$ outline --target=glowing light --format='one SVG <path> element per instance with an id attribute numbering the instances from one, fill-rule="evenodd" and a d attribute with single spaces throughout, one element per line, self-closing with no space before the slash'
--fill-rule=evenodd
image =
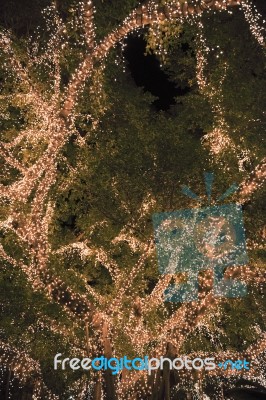
<path id="1" fill-rule="evenodd" d="M 167 275 L 159 278 L 149 295 L 139 297 L 145 291 L 144 274 L 146 263 L 155 264 L 153 237 L 141 237 L 138 231 L 138 224 L 143 222 L 155 205 L 155 199 L 148 193 L 134 219 L 122 229 L 112 242 L 114 247 L 125 241 L 132 254 L 138 253 L 138 259 L 131 269 L 128 265 L 121 267 L 104 248 L 91 246 L 89 241 L 78 241 L 55 250 L 51 248 L 49 233 L 55 208 L 53 190 L 64 190 L 73 180 L 77 171 L 71 168 L 61 154 L 61 150 L 75 130 L 75 122 L 79 115 L 77 111 L 78 98 L 85 88 L 85 81 L 90 77 L 93 82 L 89 89 L 91 98 L 98 104 L 98 115 L 88 117 L 95 129 L 107 108 L 103 91 L 104 62 L 110 50 L 130 33 L 149 24 L 157 41 L 159 32 L 169 21 L 181 24 L 186 20 L 192 20 L 198 25 L 197 77 L 199 88 L 210 100 L 215 118 L 213 129 L 204 139 L 210 147 L 211 153 L 216 157 L 229 147 L 238 153 L 238 148 L 229 136 L 222 105 L 222 90 L 211 86 L 204 74 L 209 50 L 203 34 L 203 23 L 198 17 L 202 12 L 221 11 L 241 3 L 234 0 L 171 1 L 162 6 L 154 1 L 147 2 L 130 13 L 119 27 L 98 43 L 95 36 L 94 7 L 91 1 L 80 3 L 79 8 L 82 12 L 78 22 L 83 28 L 81 42 L 87 49 L 80 55 L 81 61 L 63 92 L 62 85 L 61 61 L 69 44 L 67 37 L 68 26 L 61 20 L 55 6 L 48 7 L 45 14 L 50 37 L 44 47 L 40 48 L 38 41 L 29 46 L 27 63 L 21 61 L 13 45 L 10 33 L 5 31 L 0 33 L 0 48 L 5 57 L 4 66 L 7 78 L 14 82 L 14 93 L 2 91 L 0 98 L 0 115 L 13 123 L 10 141 L 1 143 L 0 151 L 6 170 L 15 169 L 17 174 L 10 184 L 0 186 L 2 200 L 8 208 L 7 215 L 0 225 L 4 232 L 12 232 L 25 249 L 25 260 L 16 259 L 7 253 L 4 247 L 0 245 L 0 255 L 5 269 L 10 265 L 23 271 L 34 290 L 44 292 L 50 300 L 56 301 L 74 322 L 73 327 L 84 331 L 84 322 L 88 324 L 92 336 L 87 340 L 91 354 L 103 352 L 119 354 L 121 346 L 118 339 L 121 335 L 133 349 L 143 355 L 149 345 L 151 354 L 162 356 L 165 351 L 165 344 L 168 340 L 179 350 L 187 336 L 198 327 L 207 324 L 207 317 L 219 313 L 220 300 L 214 297 L 210 290 L 212 278 L 211 271 L 201 281 L 202 289 L 199 301 L 183 305 L 177 310 L 170 312 L 162 301 L 163 293 L 173 276 Z M 88 259 L 104 265 L 109 272 L 114 284 L 114 293 L 105 297 L 88 285 L 83 274 L 72 272 L 86 288 L 86 294 L 79 294 L 49 269 L 50 256 L 70 255 L 77 251 L 82 262 Z M 10 367 L 10 359 L 16 376 L 25 379 L 33 371 L 37 373 L 40 380 L 36 382 L 34 397 L 38 399 L 43 386 L 39 364 L 22 351 L 1 342 L 0 357 L 2 363 Z M 266 176 L 265 159 L 243 183 L 238 201 L 244 204 L 261 185 Z M 81 342 L 74 343 L 71 329 L 51 319 L 44 321 L 41 315 L 38 320 L 39 327 L 58 333 L 75 349 L 81 348 Z M 253 35 L 260 45 L 264 45 L 263 28 L 259 26 L 259 18 L 249 2 L 243 1 L 242 6 Z M 118 393 L 133 393 L 135 382 L 139 382 L 143 390 L 150 384 L 142 371 L 130 376 L 124 376 L 117 383 Z M 27 108 L 30 115 L 28 122 L 18 133 L 6 108 L 11 104 Z M 246 266 L 240 269 L 226 272 L 230 276 L 237 274 L 251 284 L 266 281 L 262 270 Z M 63 160 L 70 172 L 69 181 L 60 185 L 57 172 L 58 160 Z M 157 308 L 161 309 L 163 322 L 158 323 L 155 331 L 149 322 Z M 248 350 L 254 360 L 261 351 L 265 343 L 262 339 Z M 80 379 L 73 387 L 79 397 L 84 395 L 87 383 Z M 138 296 L 133 291 L 138 278 L 143 286 Z M 244 156 L 239 159 L 240 165 L 250 155 L 245 151 Z M 221 78 L 221 86 L 226 76 L 226 63 Z M 54 395 L 47 392 L 47 399 L 57 399 Z M 166 56 L 164 48 L 158 45 L 158 50 Z M 107 221 L 100 221 L 98 227 L 106 226 Z M 128 211 L 126 203 L 122 203 L 123 210 Z M 96 227 L 90 226 L 90 235 Z M 227 356 L 225 352 L 220 354 L 221 358 Z M 42 78 L 45 72 L 47 82 Z M 116 191 L 115 180 L 112 189 Z"/>

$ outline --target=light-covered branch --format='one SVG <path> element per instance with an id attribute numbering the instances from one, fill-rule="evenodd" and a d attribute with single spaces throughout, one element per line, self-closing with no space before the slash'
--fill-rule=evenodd
<path id="1" fill-rule="evenodd" d="M 14 374 L 15 378 L 19 379 L 23 383 L 30 382 L 34 389 L 34 395 L 41 396 L 41 394 L 45 396 L 48 400 L 58 400 L 58 396 L 51 393 L 46 387 L 43 381 L 41 370 L 39 363 L 31 358 L 26 352 L 20 350 L 15 347 L 1 341 L 0 342 L 0 364 L 5 366 Z"/>
<path id="2" fill-rule="evenodd" d="M 84 29 L 86 42 L 88 51 L 90 51 L 94 48 L 95 44 L 95 38 L 94 19 L 94 15 L 95 9 L 92 0 L 84 0 L 83 9 Z"/>
<path id="3" fill-rule="evenodd" d="M 61 116 L 68 121 L 77 101 L 77 97 L 84 84 L 86 79 L 91 75 L 93 68 L 95 62 L 102 60 L 107 56 L 111 48 L 115 47 L 115 45 L 125 38 L 129 33 L 147 25 L 154 24 L 161 22 L 167 19 L 173 19 L 177 20 L 192 17 L 193 15 L 200 14 L 205 10 L 221 10 L 231 6 L 236 6 L 240 4 L 241 0 L 237 1 L 233 0 L 204 0 L 198 5 L 190 4 L 177 1 L 170 3 L 170 5 L 160 6 L 155 1 L 149 1 L 140 6 L 131 13 L 124 21 L 121 26 L 112 32 L 97 46 L 91 54 L 87 55 L 80 65 L 71 79 L 70 83 L 67 90 L 63 109 L 61 111 Z"/>

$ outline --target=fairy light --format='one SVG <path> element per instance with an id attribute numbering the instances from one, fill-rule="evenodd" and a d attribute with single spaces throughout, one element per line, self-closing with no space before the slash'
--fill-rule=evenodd
<path id="1" fill-rule="evenodd" d="M 217 157 L 223 153 L 227 148 L 231 148 L 234 146 L 227 133 L 228 127 L 224 118 L 224 113 L 222 105 L 222 85 L 226 76 L 227 65 L 225 64 L 218 89 L 211 86 L 211 84 L 207 82 L 207 79 L 204 73 L 207 65 L 207 59 L 210 49 L 207 45 L 206 39 L 203 32 L 204 28 L 202 21 L 200 19 L 197 23 L 198 30 L 197 37 L 198 43 L 196 57 L 197 55 L 197 60 L 196 73 L 198 85 L 200 90 L 210 101 L 214 117 L 214 126 L 213 130 L 205 135 L 202 140 L 203 144 L 207 144 L 210 148 L 210 152 L 213 156 Z"/>
<path id="2" fill-rule="evenodd" d="M 0 360 L 2 365 L 4 365 L 10 369 L 14 375 L 15 378 L 19 379 L 22 383 L 26 383 L 27 379 L 31 378 L 31 376 L 35 376 L 35 378 L 32 378 L 32 383 L 34 390 L 36 400 L 40 398 L 41 393 L 45 394 L 47 400 L 58 400 L 59 397 L 51 393 L 47 388 L 43 381 L 41 370 L 39 363 L 31 358 L 25 351 L 21 351 L 15 347 L 0 341 Z"/>
<path id="3" fill-rule="evenodd" d="M 250 30 L 252 34 L 259 44 L 260 45 L 264 48 L 265 48 L 265 20 L 262 21 L 263 25 L 260 24 L 262 17 L 258 12 L 254 3 L 248 0 L 245 0 L 241 2 L 241 8 L 243 9 L 245 18 L 249 24 Z"/>
<path id="4" fill-rule="evenodd" d="M 156 200 L 148 193 L 144 197 L 142 202 L 138 210 L 136 210 L 136 217 L 131 219 L 121 230 L 117 236 L 112 240 L 112 244 L 118 244 L 121 242 L 126 242 L 130 248 L 133 253 L 140 251 L 145 251 L 146 246 L 146 242 L 143 242 L 139 236 L 141 236 L 138 228 L 141 222 L 144 229 L 146 225 L 146 217 L 151 213 L 155 206 Z"/>
<path id="5" fill-rule="evenodd" d="M 216 94 L 204 74 L 209 50 L 203 34 L 203 23 L 198 17 L 202 12 L 221 11 L 241 3 L 234 0 L 182 1 L 168 1 L 163 7 L 153 0 L 140 6 L 127 17 L 120 26 L 97 43 L 95 38 L 94 9 L 92 1 L 80 3 L 81 15 L 78 22 L 84 31 L 77 48 L 86 45 L 86 50 L 80 56 L 82 60 L 71 77 L 70 82 L 63 93 L 61 87 L 61 70 L 60 63 L 66 49 L 70 44 L 67 39 L 67 27 L 60 18 L 54 4 L 44 12 L 48 22 L 47 29 L 51 35 L 43 49 L 36 42 L 28 51 L 29 63 L 24 67 L 13 49 L 10 33 L 4 31 L 0 35 L 0 47 L 5 56 L 4 65 L 8 79 L 13 79 L 17 84 L 17 93 L 0 94 L 0 114 L 6 116 L 5 104 L 15 103 L 20 106 L 27 106 L 31 114 L 30 122 L 8 143 L 3 143 L 0 149 L 1 156 L 5 161 L 7 168 L 14 168 L 19 172 L 18 179 L 7 186 L 0 186 L 2 198 L 8 202 L 10 209 L 10 216 L 1 223 L 1 229 L 15 233 L 18 241 L 26 247 L 27 261 L 16 260 L 7 254 L 3 246 L 0 247 L 0 254 L 5 263 L 21 269 L 34 290 L 44 291 L 49 299 L 58 303 L 74 323 L 74 329 L 84 329 L 84 321 L 88 323 L 90 330 L 89 344 L 91 356 L 107 349 L 119 356 L 120 347 L 116 339 L 122 331 L 134 351 L 144 354 L 147 345 L 151 344 L 151 354 L 161 356 L 165 350 L 165 342 L 169 340 L 180 350 L 190 332 L 208 324 L 206 317 L 220 312 L 220 302 L 209 289 L 212 281 L 212 275 L 207 273 L 202 283 L 204 289 L 196 303 L 182 305 L 177 311 L 170 313 L 162 301 L 164 290 L 172 279 L 171 275 L 160 277 L 151 294 L 139 299 L 134 292 L 135 279 L 143 279 L 146 262 L 155 262 L 155 251 L 152 238 L 142 238 L 138 228 L 155 206 L 155 200 L 148 194 L 143 200 L 136 218 L 126 225 L 112 242 L 113 247 L 125 240 L 132 253 L 140 252 L 141 256 L 133 267 L 122 268 L 112 259 L 112 255 L 103 248 L 91 246 L 89 241 L 73 243 L 54 250 L 50 246 L 49 231 L 55 208 L 50 191 L 57 183 L 57 162 L 63 147 L 75 129 L 75 121 L 79 115 L 75 110 L 79 96 L 85 88 L 86 79 L 91 78 L 90 97 L 94 98 L 96 111 L 90 117 L 95 130 L 98 126 L 100 118 L 107 110 L 104 91 L 104 62 L 110 50 L 131 32 L 136 31 L 149 24 L 156 40 L 167 22 L 181 24 L 186 20 L 194 20 L 198 25 L 197 78 L 200 90 L 210 96 L 215 116 L 215 125 L 208 138 L 214 155 L 219 155 L 226 147 L 235 148 L 227 133 L 228 129 L 223 116 L 221 87 Z M 95 259 L 95 269 L 99 262 L 107 268 L 114 282 L 115 292 L 107 298 L 85 283 L 84 275 L 70 271 L 85 284 L 88 293 L 79 294 L 48 269 L 50 255 L 63 255 L 68 257 L 77 250 L 82 261 Z M 262 162 L 242 185 L 239 200 L 242 204 L 260 187 L 265 177 L 265 162 Z M 73 344 L 72 329 L 50 319 L 45 321 L 40 317 L 37 322 L 40 329 L 49 329 L 55 334 L 60 334 L 73 349 L 82 349 L 82 341 Z M 13 371 L 24 379 L 34 368 L 41 377 L 39 365 L 23 352 L 16 350 L 16 361 L 20 360 Z M 265 276 L 258 268 L 244 267 L 237 270 L 227 270 L 228 276 L 238 276 L 250 283 L 260 283 L 265 281 Z M 257 15 L 247 1 L 242 1 L 242 6 L 253 35 L 262 46 L 262 32 Z M 147 380 L 144 372 L 139 372 L 117 382 L 119 393 L 123 395 L 124 390 L 134 393 L 134 385 L 143 378 L 142 390 L 146 389 Z M 163 321 L 158 324 L 156 333 L 146 323 L 151 313 L 158 307 L 162 309 Z M 6 364 L 15 351 L 9 345 L 1 344 L 1 363 Z M 260 341 L 248 351 L 254 359 L 258 356 L 266 342 Z M 81 379 L 73 387 L 73 393 L 78 396 L 85 394 L 86 386 Z M 69 167 L 70 175 L 69 181 L 61 185 L 60 190 L 64 190 L 74 178 L 77 171 Z M 41 379 L 35 385 L 34 398 L 39 399 L 43 385 Z M 23 159 L 23 153 L 32 148 L 32 159 Z M 40 72 L 43 66 L 48 80 L 46 87 Z M 158 52 L 167 57 L 167 51 L 158 44 Z M 20 202 L 25 205 L 25 210 L 18 211 Z M 56 399 L 52 394 L 47 394 L 46 399 Z M 105 229 L 107 221 L 102 221 L 100 227 Z M 220 82 L 226 77 L 226 65 Z M 112 187 L 115 194 L 117 190 L 115 180 Z M 249 157 L 246 152 L 240 162 Z M 91 226 L 90 236 L 96 227 Z M 124 210 L 129 211 L 125 202 Z"/>
<path id="6" fill-rule="evenodd" d="M 251 155 L 250 151 L 242 148 L 241 144 L 235 144 L 229 134 L 229 127 L 225 119 L 225 111 L 223 105 L 223 90 L 222 92 L 223 83 L 226 77 L 228 66 L 225 61 L 218 87 L 214 87 L 204 74 L 208 63 L 207 59 L 213 49 L 208 46 L 206 38 L 204 34 L 204 28 L 201 18 L 196 18 L 195 23 L 197 24 L 198 32 L 196 36 L 197 40 L 197 49 L 196 56 L 197 60 L 196 71 L 196 75 L 199 89 L 202 94 L 209 99 L 214 117 L 213 129 L 202 137 L 202 144 L 208 148 L 213 159 L 221 163 L 222 157 L 226 151 L 231 151 L 236 155 L 239 171 L 245 171 L 245 163 L 250 163 Z M 219 51 L 217 57 L 219 58 L 223 53 L 218 46 L 217 50 Z"/>
<path id="7" fill-rule="evenodd" d="M 95 34 L 94 24 L 94 20 L 93 16 L 95 12 L 95 9 L 91 0 L 88 1 L 86 0 L 82 4 L 82 8 L 84 19 L 84 24 L 85 36 L 88 50 L 90 50 L 94 48 Z"/>
<path id="8" fill-rule="evenodd" d="M 221 87 L 224 80 L 226 76 L 226 66 L 225 64 L 224 72 L 221 78 L 220 85 L 217 95 L 217 90 L 209 85 L 205 76 L 204 71 L 207 65 L 207 56 L 211 49 L 207 45 L 206 40 L 203 33 L 203 24 L 201 20 L 198 23 L 199 32 L 197 35 L 199 45 L 197 51 L 197 67 L 196 69 L 198 85 L 201 92 L 206 95 L 210 100 L 215 120 L 214 124 L 215 124 L 213 131 L 204 136 L 203 143 L 207 141 L 210 145 L 210 153 L 217 156 L 224 151 L 224 150 L 232 144 L 226 132 L 227 128 L 226 123 L 224 119 L 222 105 L 221 106 L 222 94 Z"/>
<path id="9" fill-rule="evenodd" d="M 248 201 L 254 192 L 260 188 L 263 184 L 266 178 L 266 159 L 264 158 L 256 167 L 254 171 L 250 174 L 249 178 L 244 181 L 241 186 L 239 196 L 239 204 L 243 204 Z"/>

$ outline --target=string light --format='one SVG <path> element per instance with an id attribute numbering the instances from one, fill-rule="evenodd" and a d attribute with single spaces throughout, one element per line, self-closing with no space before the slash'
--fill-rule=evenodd
<path id="1" fill-rule="evenodd" d="M 262 17 L 258 12 L 254 3 L 249 1 L 250 0 L 245 0 L 241 2 L 241 6 L 244 12 L 245 17 L 248 22 L 250 29 L 250 30 L 252 34 L 260 45 L 264 48 L 265 48 L 265 20 L 262 21 L 263 25 L 258 22 L 262 20 Z"/>
<path id="2" fill-rule="evenodd" d="M 47 388 L 43 381 L 41 370 L 39 363 L 32 359 L 24 352 L 1 341 L 0 344 L 0 358 L 1 364 L 7 367 L 12 371 L 13 377 L 18 379 L 25 384 L 30 378 L 33 388 L 33 399 L 40 399 L 41 393 L 45 394 L 47 400 L 55 400 L 59 399 L 59 397 L 51 393 Z"/>
<path id="3" fill-rule="evenodd" d="M 223 84 L 226 78 L 228 66 L 226 62 L 224 64 L 219 83 L 219 87 L 215 87 L 210 83 L 205 75 L 205 71 L 208 63 L 207 58 L 211 51 L 204 34 L 204 28 L 201 18 L 196 23 L 198 28 L 197 39 L 197 50 L 196 55 L 197 61 L 196 70 L 196 74 L 199 90 L 210 102 L 214 118 L 213 129 L 202 137 L 202 144 L 208 148 L 213 159 L 217 162 L 221 164 L 224 155 L 226 151 L 231 151 L 236 155 L 238 163 L 239 171 L 245 171 L 244 166 L 246 162 L 250 162 L 251 155 L 249 150 L 243 149 L 241 145 L 236 145 L 230 137 L 229 132 L 229 127 L 225 119 L 225 111 L 223 105 Z M 219 51 L 219 55 L 224 52 Z"/>
<path id="4" fill-rule="evenodd" d="M 144 356 L 149 344 L 153 356 L 161 356 L 165 351 L 165 342 L 170 341 L 177 351 L 181 350 L 187 337 L 197 328 L 206 324 L 206 315 L 211 316 L 220 312 L 221 300 L 211 292 L 212 272 L 206 273 L 202 283 L 204 289 L 200 294 L 199 301 L 185 304 L 171 314 L 163 301 L 163 292 L 173 277 L 168 275 L 159 278 L 152 292 L 144 298 L 135 295 L 134 290 L 137 278 L 143 280 L 146 263 L 155 263 L 155 251 L 152 237 L 141 239 L 137 228 L 153 210 L 156 200 L 147 194 L 134 219 L 124 227 L 112 241 L 114 247 L 126 241 L 131 252 L 142 254 L 134 266 L 122 269 L 104 248 L 91 246 L 89 241 L 76 242 L 53 250 L 49 238 L 49 231 L 53 218 L 55 206 L 51 192 L 57 183 L 57 164 L 63 147 L 76 129 L 75 123 L 79 115 L 76 110 L 79 96 L 85 88 L 85 82 L 89 77 L 92 83 L 89 89 L 90 96 L 95 102 L 99 115 L 89 117 L 95 130 L 98 126 L 99 120 L 107 110 L 103 81 L 105 66 L 104 62 L 110 50 L 130 33 L 148 25 L 157 40 L 163 26 L 174 22 L 178 25 L 189 19 L 194 21 L 199 29 L 197 55 L 197 77 L 199 89 L 209 97 L 215 117 L 213 130 L 203 139 L 209 143 L 212 154 L 216 156 L 229 147 L 237 153 L 239 149 L 229 136 L 222 105 L 222 86 L 218 90 L 210 86 L 205 74 L 209 50 L 203 32 L 203 22 L 198 16 L 202 13 L 221 11 L 241 4 L 252 33 L 259 43 L 264 46 L 263 29 L 259 24 L 258 14 L 248 1 L 223 0 L 181 1 L 170 0 L 163 7 L 153 0 L 141 5 L 128 16 L 119 27 L 97 43 L 95 33 L 94 15 L 95 11 L 92 1 L 80 3 L 81 16 L 78 23 L 85 29 L 77 48 L 86 45 L 86 50 L 80 55 L 82 59 L 62 94 L 61 69 L 61 60 L 70 44 L 67 39 L 67 25 L 61 20 L 55 4 L 46 9 L 47 30 L 51 36 L 43 49 L 34 40 L 28 50 L 26 66 L 20 60 L 13 47 L 10 33 L 6 31 L 0 32 L 0 48 L 5 56 L 4 66 L 8 80 L 12 78 L 16 92 L 11 95 L 8 91 L 1 94 L 0 103 L 0 116 L 8 117 L 7 106 L 14 103 L 21 108 L 28 108 L 30 116 L 29 121 L 17 134 L 13 133 L 10 141 L 2 143 L 0 153 L 6 164 L 6 169 L 14 168 L 17 172 L 16 178 L 8 185 L 0 185 L 1 196 L 9 208 L 8 217 L 1 224 L 1 229 L 16 235 L 17 241 L 25 247 L 25 260 L 17 260 L 8 254 L 3 246 L 0 247 L 0 254 L 5 266 L 10 265 L 23 271 L 33 289 L 44 292 L 50 300 L 57 302 L 73 322 L 74 329 L 84 330 L 84 322 L 88 324 L 91 336 L 88 340 L 89 357 L 107 351 L 121 357 L 119 338 L 122 334 L 133 350 Z M 87 290 L 86 294 L 79 294 L 48 268 L 51 256 L 70 255 L 77 251 L 82 261 L 93 259 L 106 267 L 113 281 L 115 290 L 109 297 L 100 295 L 97 290 L 87 285 L 84 275 L 71 271 L 83 283 Z M 1 342 L 0 358 L 2 364 L 10 368 L 12 358 L 12 371 L 21 379 L 25 379 L 34 370 L 39 377 L 36 381 L 33 398 L 40 399 L 42 390 L 47 390 L 42 382 L 40 365 L 25 353 Z M 239 202 L 244 203 L 261 185 L 266 176 L 265 160 L 263 160 L 247 180 L 242 183 Z M 134 391 L 137 381 L 143 391 L 150 390 L 145 372 L 141 371 L 125 376 L 116 382 L 121 399 Z M 50 319 L 45 321 L 40 317 L 37 322 L 39 327 L 60 334 L 70 345 L 73 350 L 82 350 L 82 340 L 74 344 L 71 329 Z M 265 282 L 265 275 L 259 269 L 245 266 L 234 270 L 228 270 L 225 276 L 239 276 L 251 284 Z M 156 331 L 149 326 L 148 321 L 153 311 L 160 307 L 164 319 L 156 325 Z M 246 351 L 255 361 L 265 345 L 264 337 Z M 86 382 L 79 380 L 73 386 L 73 394 L 82 397 L 87 389 Z M 59 190 L 64 190 L 74 178 L 78 170 L 69 168 L 70 176 L 68 183 L 63 183 Z M 221 79 L 221 85 L 226 77 L 227 65 L 225 64 Z M 239 158 L 240 168 L 244 158 L 248 158 L 250 154 L 246 153 Z M 166 50 L 159 45 L 157 50 L 166 57 Z M 47 400 L 58 398 L 47 391 Z M 222 359 L 230 354 L 224 352 L 218 355 Z M 106 227 L 107 221 L 102 221 L 97 226 Z M 116 193 L 117 189 L 115 180 L 111 189 Z M 120 203 L 128 214 L 127 203 Z M 48 82 L 43 82 L 43 69 Z M 89 383 L 94 383 L 93 373 Z M 91 235 L 96 226 L 91 226 Z"/>

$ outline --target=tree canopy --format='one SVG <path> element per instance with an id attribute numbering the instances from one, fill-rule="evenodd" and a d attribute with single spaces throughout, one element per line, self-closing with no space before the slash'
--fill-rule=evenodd
<path id="1" fill-rule="evenodd" d="M 252 1 L 145 1 L 140 4 L 133 0 L 81 2 L 28 2 L 3 3 L 0 36 L 1 213 L 0 332 L 1 397 L 20 400 L 25 393 L 38 399 L 84 399 L 91 395 L 93 399 L 154 399 L 204 398 L 203 393 L 214 399 L 228 398 L 238 385 L 249 385 L 263 391 L 263 350 L 265 346 L 265 218 L 264 191 L 262 184 L 265 177 L 265 56 L 264 23 Z M 206 170 L 215 173 L 213 199 L 217 199 L 235 181 L 240 190 L 224 202 L 242 204 L 249 260 L 248 265 L 224 269 L 225 276 L 241 279 L 249 285 L 247 297 L 232 299 L 215 297 L 210 282 L 212 270 L 199 275 L 200 294 L 198 300 L 187 303 L 164 302 L 163 292 L 173 280 L 181 283 L 184 276 L 160 275 L 158 266 L 152 217 L 154 213 L 197 208 L 200 204 L 184 196 L 180 185 L 188 185 L 207 202 L 203 174 Z M 231 376 L 224 370 L 212 375 L 178 374 L 165 370 L 149 377 L 140 372 L 115 376 L 104 373 L 52 369 L 55 353 L 73 356 L 140 357 L 185 354 L 215 354 L 218 359 L 244 356 L 251 360 L 252 370 Z M 138 86 L 134 70 L 136 61 L 130 51 L 132 41 L 141 47 L 144 42 L 147 59 L 161 71 L 176 97 L 163 107 L 154 94 L 157 84 Z"/>

